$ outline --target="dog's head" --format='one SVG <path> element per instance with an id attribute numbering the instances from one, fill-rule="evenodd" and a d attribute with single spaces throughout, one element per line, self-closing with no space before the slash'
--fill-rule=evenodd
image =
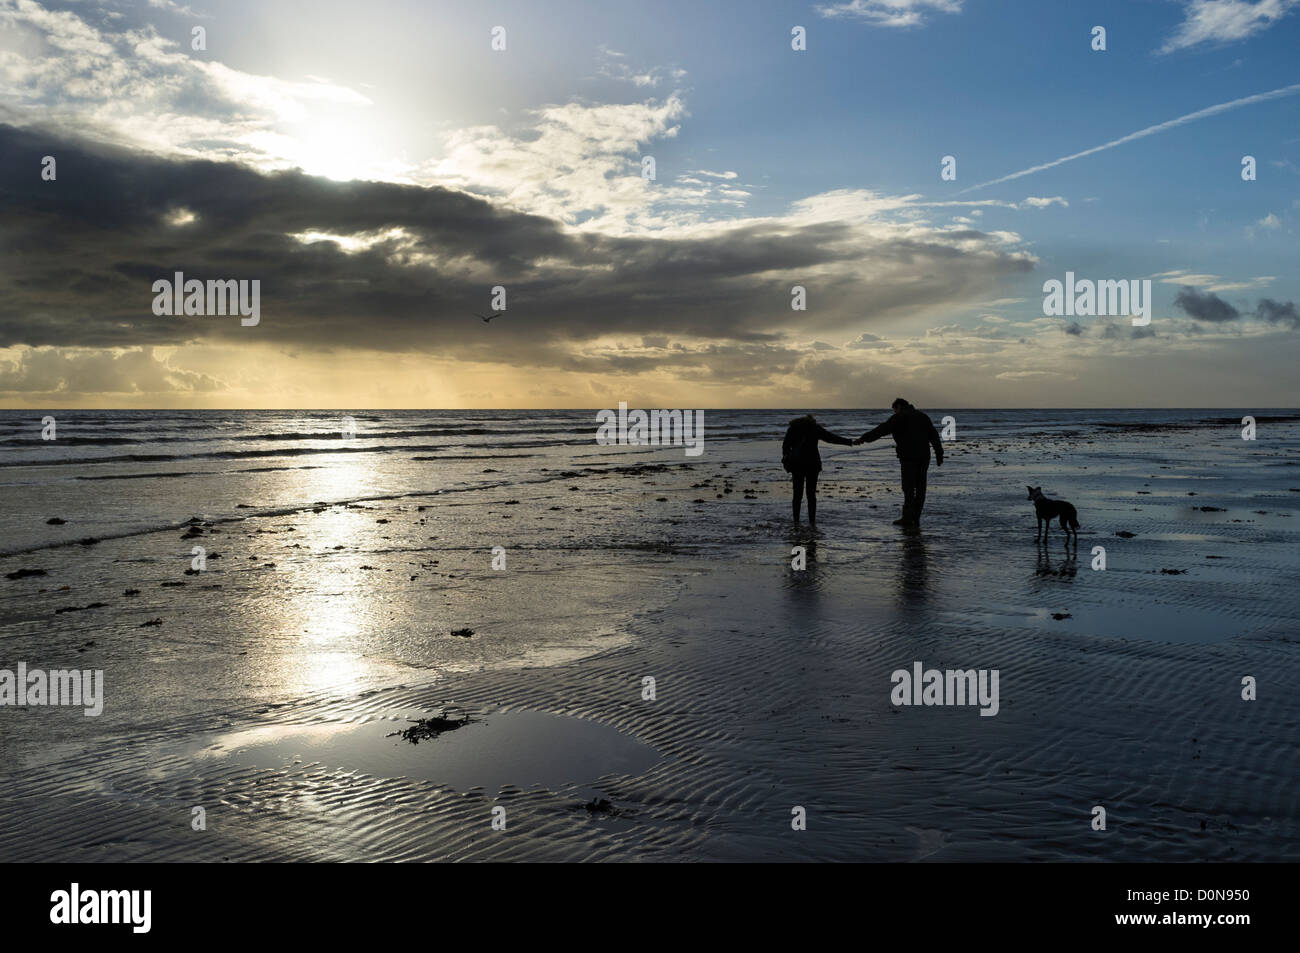
<path id="1" fill-rule="evenodd" d="M 1042 496 L 1042 492 L 1041 487 L 1031 487 L 1027 486 L 1029 500 L 1036 500 Z"/>

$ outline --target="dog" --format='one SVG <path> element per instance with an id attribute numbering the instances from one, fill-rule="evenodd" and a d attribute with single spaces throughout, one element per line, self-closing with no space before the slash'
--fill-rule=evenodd
<path id="1" fill-rule="evenodd" d="M 1061 500 L 1050 500 L 1043 495 L 1041 487 L 1027 487 L 1029 500 L 1034 501 L 1037 523 L 1036 540 L 1041 535 L 1045 541 L 1052 520 L 1059 517 L 1060 526 L 1067 536 L 1067 542 L 1072 530 L 1076 541 L 1080 524 L 1077 517 L 1076 508 L 1068 502 Z"/>

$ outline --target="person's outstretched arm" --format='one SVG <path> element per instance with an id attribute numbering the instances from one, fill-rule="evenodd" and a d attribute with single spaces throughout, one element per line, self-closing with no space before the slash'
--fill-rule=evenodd
<path id="1" fill-rule="evenodd" d="M 858 444 L 872 442 L 886 435 L 892 434 L 893 430 L 894 419 L 892 416 L 890 419 L 873 429 L 865 433 L 854 442 Z"/>
<path id="2" fill-rule="evenodd" d="M 817 429 L 818 439 L 832 444 L 849 445 L 853 445 L 853 440 L 850 438 L 843 437 L 833 433 L 824 428 L 819 425 Z"/>
<path id="3" fill-rule="evenodd" d="M 936 466 L 942 466 L 944 454 L 942 441 L 939 433 L 930 420 L 928 439 L 935 452 Z"/>

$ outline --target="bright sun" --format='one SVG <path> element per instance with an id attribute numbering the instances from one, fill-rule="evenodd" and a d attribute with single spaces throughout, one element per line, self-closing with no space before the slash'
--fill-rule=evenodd
<path id="1" fill-rule="evenodd" d="M 372 136 L 360 127 L 322 124 L 309 127 L 295 137 L 297 146 L 291 159 L 306 173 L 341 181 L 356 179 L 372 179 L 381 177 L 389 157 L 384 156 Z"/>

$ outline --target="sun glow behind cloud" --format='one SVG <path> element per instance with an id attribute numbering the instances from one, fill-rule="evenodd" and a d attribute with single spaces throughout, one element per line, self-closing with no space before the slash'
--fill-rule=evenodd
<path id="1" fill-rule="evenodd" d="M 84 136 L 169 157 L 237 162 L 264 172 L 297 169 L 330 181 L 326 189 L 271 176 L 244 186 L 281 200 L 273 217 L 189 200 L 189 189 L 221 184 L 178 174 L 173 203 L 150 211 L 160 230 L 139 244 L 124 236 L 115 261 L 80 263 L 113 295 L 48 305 L 14 297 L 10 359 L 0 372 L 0 401 L 207 403 L 211 405 L 580 405 L 592 401 L 591 381 L 643 395 L 694 394 L 700 403 L 781 403 L 786 395 L 853 403 L 866 387 L 943 386 L 968 373 L 982 402 L 1043 402 L 1028 388 L 997 390 L 992 381 L 1027 380 L 1013 367 L 1050 365 L 1079 380 L 1078 361 L 1104 361 L 1108 349 L 1141 347 L 1147 361 L 1207 345 L 1210 336 L 1173 321 L 1140 345 L 1040 322 L 1029 277 L 1058 264 L 1056 238 L 1102 207 L 1057 185 L 965 201 L 933 184 L 873 187 L 869 176 L 829 182 L 799 168 L 798 185 L 775 201 L 763 154 L 718 154 L 719 103 L 691 90 L 697 79 L 675 61 L 655 62 L 596 43 L 582 71 L 604 84 L 499 103 L 560 66 L 522 57 L 490 61 L 454 98 L 435 82 L 413 97 L 406 73 L 371 75 L 289 38 L 283 58 L 225 57 L 229 45 L 194 56 L 177 32 L 107 14 L 93 3 L 55 12 L 26 1 L 0 5 L 11 32 L 0 40 L 0 76 L 11 121 L 46 123 L 68 139 Z M 138 269 L 169 265 L 153 253 L 204 263 L 233 251 L 247 255 L 272 295 L 261 330 L 235 338 L 220 324 L 160 325 L 130 310 Z M 905 37 L 985 14 L 956 2 L 854 3 L 825 8 L 821 34 Z M 1175 278 L 1219 274 L 1211 289 L 1252 292 L 1266 281 L 1184 253 L 1145 270 L 1173 288 Z M 1261 251 L 1292 240 L 1294 215 L 1281 207 L 1250 210 L 1246 233 Z M 488 328 L 472 317 L 497 283 L 511 286 L 509 317 Z M 419 187 L 396 197 L 367 193 L 357 179 Z M 786 295 L 799 282 L 811 287 L 811 309 L 792 314 Z M 1217 328 L 1245 343 L 1284 327 Z M 646 154 L 662 159 L 653 182 L 639 175 Z M 982 304 L 995 298 L 1018 301 L 996 314 Z M 53 314 L 45 332 L 31 318 Z M 88 391 L 96 381 L 119 391 Z"/>

